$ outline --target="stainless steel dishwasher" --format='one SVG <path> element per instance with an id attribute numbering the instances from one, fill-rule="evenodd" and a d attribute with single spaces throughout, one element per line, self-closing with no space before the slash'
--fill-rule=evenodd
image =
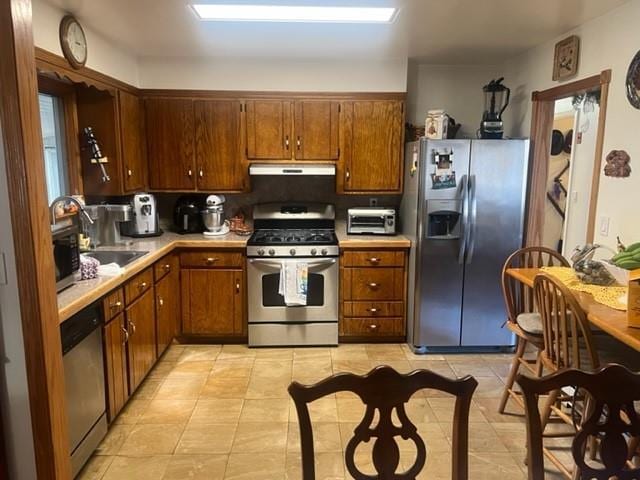
<path id="1" fill-rule="evenodd" d="M 70 451 L 73 477 L 75 477 L 86 462 L 107 432 L 106 405 L 102 331 L 103 320 L 100 305 L 96 303 L 84 309 L 61 324 L 61 336 L 70 445 Z"/>

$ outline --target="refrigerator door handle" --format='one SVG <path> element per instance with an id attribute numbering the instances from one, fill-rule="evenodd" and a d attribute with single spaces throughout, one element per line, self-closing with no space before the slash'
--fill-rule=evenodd
<path id="1" fill-rule="evenodd" d="M 459 246 L 458 262 L 461 266 L 464 264 L 465 255 L 467 247 L 467 239 L 469 224 L 468 226 L 469 218 L 469 203 L 468 180 L 468 175 L 463 175 L 461 179 L 461 189 L 462 197 L 461 201 L 462 205 L 462 216 L 461 229 L 459 237 L 460 247 Z"/>
<path id="2" fill-rule="evenodd" d="M 476 186 L 476 175 L 470 175 L 469 179 L 470 201 L 470 213 L 468 250 L 467 254 L 466 263 L 470 264 L 472 261 L 475 249 L 475 236 L 477 225 L 477 209 Z"/>

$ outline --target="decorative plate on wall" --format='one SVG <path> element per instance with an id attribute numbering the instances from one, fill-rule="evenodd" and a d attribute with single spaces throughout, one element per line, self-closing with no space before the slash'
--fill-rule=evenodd
<path id="1" fill-rule="evenodd" d="M 553 73 L 552 80 L 561 80 L 572 76 L 576 74 L 578 69 L 579 49 L 579 37 L 574 35 L 567 38 L 559 42 L 555 45 L 555 49 Z"/>
<path id="2" fill-rule="evenodd" d="M 640 110 L 640 51 L 638 51 L 630 64 L 627 74 L 626 83 L 627 97 L 632 106 Z"/>

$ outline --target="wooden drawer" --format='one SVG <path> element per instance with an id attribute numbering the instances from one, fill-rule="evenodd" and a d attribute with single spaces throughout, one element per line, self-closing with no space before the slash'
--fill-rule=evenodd
<path id="1" fill-rule="evenodd" d="M 103 300 L 103 307 L 104 317 L 105 323 L 112 319 L 124 310 L 125 305 L 124 292 L 122 288 L 118 288 L 106 296 Z"/>
<path id="2" fill-rule="evenodd" d="M 129 305 L 153 286 L 153 268 L 148 268 L 126 283 L 124 288 L 125 292 L 125 297 L 127 305 Z"/>
<path id="3" fill-rule="evenodd" d="M 343 316 L 348 317 L 400 317 L 404 315 L 404 302 L 399 301 L 397 302 L 344 302 Z"/>
<path id="4" fill-rule="evenodd" d="M 390 318 L 345 318 L 342 320 L 343 332 L 344 335 L 362 336 L 400 336 L 404 335 L 404 317 L 392 317 Z"/>
<path id="5" fill-rule="evenodd" d="M 178 256 L 174 254 L 169 254 L 164 257 L 160 260 L 154 264 L 154 273 L 155 281 L 158 282 L 162 278 L 169 273 L 173 271 L 179 271 L 180 264 Z"/>
<path id="6" fill-rule="evenodd" d="M 244 257 L 243 253 L 239 252 L 209 251 L 200 251 L 184 252 L 180 254 L 180 264 L 182 267 L 201 268 L 242 268 L 244 265 Z"/>
<path id="7" fill-rule="evenodd" d="M 348 267 L 404 267 L 405 251 L 344 251 L 342 259 L 342 265 Z"/>
<path id="8" fill-rule="evenodd" d="M 344 269 L 343 300 L 371 300 L 375 301 L 386 300 L 391 301 L 395 300 L 400 301 L 404 301 L 404 268 L 377 268 L 348 268 Z"/>

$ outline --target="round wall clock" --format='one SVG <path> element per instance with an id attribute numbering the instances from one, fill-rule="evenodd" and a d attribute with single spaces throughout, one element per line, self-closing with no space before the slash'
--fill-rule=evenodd
<path id="1" fill-rule="evenodd" d="M 626 82 L 627 97 L 632 106 L 640 110 L 640 51 L 638 51 L 630 64 L 627 75 Z"/>
<path id="2" fill-rule="evenodd" d="M 79 69 L 85 65 L 87 58 L 87 43 L 85 34 L 79 22 L 71 15 L 67 15 L 61 20 L 59 32 L 61 47 L 64 55 L 73 68 Z"/>

